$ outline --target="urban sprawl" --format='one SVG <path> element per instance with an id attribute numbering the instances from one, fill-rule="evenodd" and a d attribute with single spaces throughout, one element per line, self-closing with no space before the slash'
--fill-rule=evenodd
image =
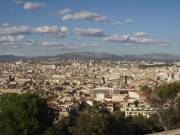
<path id="1" fill-rule="evenodd" d="M 94 102 L 100 102 L 104 103 L 111 112 L 119 110 L 125 113 L 125 116 L 136 116 L 140 114 L 146 117 L 150 117 L 151 114 L 155 113 L 159 109 L 150 104 L 141 90 L 141 86 L 147 85 L 150 87 L 156 87 L 164 83 L 174 82 L 180 80 L 180 62 L 175 62 L 168 66 L 167 63 L 159 62 L 131 61 L 117 61 L 103 60 L 99 61 L 93 60 L 68 60 L 54 59 L 50 59 L 46 61 L 24 61 L 20 60 L 15 62 L 0 63 L 0 96 L 7 93 L 18 93 L 33 92 L 37 93 L 41 96 L 47 98 L 48 105 L 54 108 L 58 113 L 60 118 L 64 117 L 68 117 L 69 111 L 73 108 L 78 108 L 78 104 L 84 101 L 91 106 L 93 106 Z"/>

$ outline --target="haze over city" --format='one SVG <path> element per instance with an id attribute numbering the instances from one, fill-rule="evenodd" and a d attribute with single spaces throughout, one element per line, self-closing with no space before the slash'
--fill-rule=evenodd
<path id="1" fill-rule="evenodd" d="M 92 52 L 103 52 L 120 55 L 129 54 L 140 54 L 159 53 L 180 54 L 180 31 L 179 27 L 180 21 L 180 0 L 175 0 L 171 1 L 167 0 L 152 0 L 148 1 L 142 0 L 110 0 L 112 1 L 104 0 L 59 0 L 35 0 L 37 1 L 29 0 L 30 1 L 22 0 L 0 0 L 0 54 L 5 55 L 10 54 L 24 56 L 32 56 L 55 55 L 67 52 L 83 52 L 87 51 Z"/>

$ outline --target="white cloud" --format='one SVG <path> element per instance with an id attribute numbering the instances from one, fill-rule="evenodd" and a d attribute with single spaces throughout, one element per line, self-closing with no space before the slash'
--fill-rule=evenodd
<path id="1" fill-rule="evenodd" d="M 7 27 L 11 25 L 6 22 L 2 24 L 3 27 Z"/>
<path id="2" fill-rule="evenodd" d="M 61 42 L 48 41 L 44 41 L 40 43 L 42 44 L 41 45 L 49 47 L 65 47 L 67 45 Z"/>
<path id="3" fill-rule="evenodd" d="M 133 34 L 135 35 L 115 35 L 104 37 L 103 39 L 106 41 L 114 42 L 123 43 L 130 45 L 136 44 L 136 45 L 140 44 L 138 45 L 152 45 L 165 46 L 169 46 L 169 41 L 159 40 L 155 40 L 146 36 L 149 34 L 142 32 L 138 33 Z"/>
<path id="4" fill-rule="evenodd" d="M 137 32 L 133 35 L 136 37 L 145 37 L 149 35 L 148 33 L 142 32 Z"/>
<path id="5" fill-rule="evenodd" d="M 11 35 L 7 36 L 4 36 L 0 37 L 0 42 L 3 47 L 16 47 L 22 43 L 24 39 L 24 36 L 23 35 L 13 36 L 9 36 Z"/>
<path id="6" fill-rule="evenodd" d="M 24 3 L 23 8 L 26 10 L 32 10 L 44 8 L 47 6 L 46 3 L 42 2 L 37 3 L 39 2 L 26 2 L 28 3 Z"/>
<path id="7" fill-rule="evenodd" d="M 68 14 L 72 13 L 71 12 L 71 9 L 67 8 L 66 9 L 58 11 L 56 14 L 58 16 L 62 16 Z"/>
<path id="8" fill-rule="evenodd" d="M 134 21 L 133 19 L 125 19 L 127 20 L 117 21 L 112 24 L 117 25 L 123 25 L 131 23 L 135 22 Z"/>
<path id="9" fill-rule="evenodd" d="M 77 35 L 80 36 L 88 36 L 97 37 L 101 37 L 105 36 L 105 35 L 102 29 L 94 28 L 77 28 L 74 30 Z"/>
<path id="10" fill-rule="evenodd" d="M 60 27 L 60 32 L 59 36 L 63 36 L 61 37 L 66 36 L 69 34 L 69 29 L 67 27 L 63 26 L 64 27 Z"/>
<path id="11" fill-rule="evenodd" d="M 93 20 L 98 22 L 107 21 L 108 19 L 108 17 L 103 15 L 101 15 L 97 13 L 85 11 L 75 12 L 75 13 L 70 10 L 72 9 L 65 9 L 61 11 L 59 11 L 58 10 L 57 15 L 62 17 L 62 20 Z"/>
<path id="12" fill-rule="evenodd" d="M 131 23 L 135 21 L 132 19 L 126 19 L 125 22 L 127 23 Z"/>
<path id="13" fill-rule="evenodd" d="M 16 40 L 19 41 L 25 40 L 23 39 L 25 38 L 24 35 L 18 35 L 17 37 L 16 35 Z"/>
<path id="14" fill-rule="evenodd" d="M 11 36 L 4 36 L 0 38 L 0 42 L 11 42 L 15 41 L 15 38 Z"/>
<path id="15" fill-rule="evenodd" d="M 63 26 L 64 27 L 52 26 L 42 26 L 40 27 L 36 27 L 32 29 L 32 32 L 38 34 L 57 34 L 59 36 L 64 37 L 68 35 L 69 33 L 69 32 L 68 28 Z"/>
<path id="16" fill-rule="evenodd" d="M 8 26 L 4 27 L 0 27 L 0 34 L 5 34 L 9 35 L 18 34 L 27 34 L 31 31 L 30 27 L 26 26 Z"/>
<path id="17" fill-rule="evenodd" d="M 61 37 L 66 37 L 69 33 L 69 31 L 67 27 L 63 26 L 62 27 L 56 26 L 41 26 L 37 27 L 21 26 L 8 26 L 6 27 L 0 27 L 0 34 L 9 35 L 17 35 L 22 34 L 20 35 L 31 34 L 42 34 L 55 35 Z"/>
<path id="18" fill-rule="evenodd" d="M 60 42 L 48 41 L 42 41 L 40 44 L 40 45 L 48 47 L 50 49 L 56 49 L 66 51 L 74 51 L 79 49 L 79 47 L 78 46 L 65 43 Z"/>
<path id="19" fill-rule="evenodd" d="M 128 42 L 133 43 L 146 44 L 152 44 L 156 42 L 154 40 L 150 38 L 140 37 L 132 37 L 134 36 L 130 37 Z"/>
<path id="20" fill-rule="evenodd" d="M 0 37 L 0 41 L 1 43 L 4 42 L 8 42 L 21 41 L 25 38 L 24 37 L 23 35 L 19 35 L 17 36 L 4 36 Z"/>
<path id="21" fill-rule="evenodd" d="M 130 35 L 113 35 L 111 36 L 105 37 L 104 39 L 105 41 L 118 42 L 128 42 L 128 41 L 130 37 Z"/>

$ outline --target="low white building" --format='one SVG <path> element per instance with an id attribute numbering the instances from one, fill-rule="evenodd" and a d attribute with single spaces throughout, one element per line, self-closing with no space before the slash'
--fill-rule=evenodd
<path id="1" fill-rule="evenodd" d="M 50 81 L 52 83 L 59 83 L 66 78 L 65 75 L 59 75 L 55 74 L 51 76 Z"/>

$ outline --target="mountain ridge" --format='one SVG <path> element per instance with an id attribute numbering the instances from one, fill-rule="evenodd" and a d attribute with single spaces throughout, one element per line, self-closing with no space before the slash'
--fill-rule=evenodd
<path id="1" fill-rule="evenodd" d="M 101 52 L 102 53 L 84 52 L 67 52 L 69 53 L 65 53 L 53 56 L 40 56 L 28 57 L 24 56 L 8 55 L 0 55 L 0 62 L 10 62 L 20 60 L 20 59 L 25 60 L 42 59 L 46 60 L 47 59 L 57 58 L 64 59 L 81 59 L 88 60 L 92 59 L 105 60 L 125 60 L 130 61 L 141 60 L 139 61 L 146 60 L 164 61 L 180 61 L 180 55 L 169 54 L 165 53 L 156 53 L 146 54 L 138 55 L 134 54 L 120 55 L 113 54 Z"/>

